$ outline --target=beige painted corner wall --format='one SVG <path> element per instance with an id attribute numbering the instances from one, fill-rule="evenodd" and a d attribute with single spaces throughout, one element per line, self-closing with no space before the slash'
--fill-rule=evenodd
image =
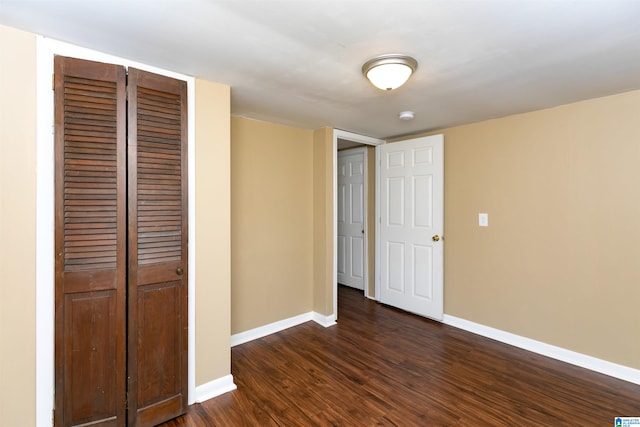
<path id="1" fill-rule="evenodd" d="M 333 304 L 334 298 L 333 291 L 334 273 L 333 269 L 334 249 L 334 237 L 333 223 L 334 219 L 333 170 L 334 149 L 333 140 L 333 128 L 322 128 L 313 131 L 313 232 L 314 238 L 313 261 L 313 276 L 314 280 L 313 293 L 313 311 L 326 316 L 335 314 Z"/>
<path id="2" fill-rule="evenodd" d="M 36 248 L 35 232 L 36 196 L 36 39 L 33 35 L 0 25 L 0 289 L 0 424 L 10 427 L 35 425 L 35 282 Z"/>
<path id="3" fill-rule="evenodd" d="M 230 350 L 231 310 L 231 232 L 230 119 L 230 87 L 223 85 L 196 79 L 195 86 L 195 130 L 196 230 L 196 300 L 195 304 L 196 320 L 196 386 L 203 384 L 230 374 L 231 370 Z"/>
<path id="4" fill-rule="evenodd" d="M 640 165 L 640 90 L 539 111 L 441 130 L 445 138 L 445 312 L 451 315 L 633 368 L 640 369 L 640 317 L 637 310 L 640 297 Z M 477 215 L 481 212 L 489 213 L 489 228 L 478 228 Z"/>
<path id="5" fill-rule="evenodd" d="M 231 333 L 235 334 L 311 311 L 313 297 L 313 131 L 238 117 L 231 117 L 231 276 L 232 280 L 231 299 Z"/>

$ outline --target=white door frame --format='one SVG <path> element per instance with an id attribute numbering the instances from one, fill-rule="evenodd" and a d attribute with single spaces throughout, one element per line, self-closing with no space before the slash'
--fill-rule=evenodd
<path id="1" fill-rule="evenodd" d="M 338 129 L 334 129 L 333 134 L 333 227 L 333 274 L 333 312 L 336 320 L 338 315 L 337 304 L 337 208 L 337 153 L 338 139 L 356 142 L 364 145 L 375 146 L 384 144 L 387 141 Z M 365 285 L 364 294 L 368 297 L 367 275 L 368 265 L 366 257 L 365 260 Z M 368 244 L 368 226 L 367 215 L 365 215 L 365 251 Z M 365 176 L 365 199 L 366 201 L 367 183 L 367 179 Z M 366 173 L 366 166 L 367 156 L 365 153 L 365 175 Z M 376 176 L 377 174 L 377 165 L 376 167 Z M 367 211 L 365 203 L 365 212 Z"/>

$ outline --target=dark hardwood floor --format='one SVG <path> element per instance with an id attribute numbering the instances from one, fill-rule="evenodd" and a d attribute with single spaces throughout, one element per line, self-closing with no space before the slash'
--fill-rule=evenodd
<path id="1" fill-rule="evenodd" d="M 613 426 L 614 416 L 640 416 L 640 386 L 629 383 L 554 360 L 366 300 L 361 292 L 340 286 L 338 325 L 328 328 L 309 322 L 267 337 L 232 348 L 232 373 L 238 390 L 190 407 L 187 414 L 162 425 L 166 427 L 194 426 Z"/>

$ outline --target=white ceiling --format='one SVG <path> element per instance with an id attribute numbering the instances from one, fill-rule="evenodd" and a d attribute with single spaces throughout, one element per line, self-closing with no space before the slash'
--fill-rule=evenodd
<path id="1" fill-rule="evenodd" d="M 438 1 L 366 0 L 0 0 L 0 23 L 144 63 L 232 86 L 232 114 L 312 129 L 329 126 L 379 138 L 390 137 L 513 114 L 632 90 L 640 88 L 640 0 L 446 0 Z M 361 65 L 371 57 L 386 53 L 406 53 L 419 60 L 418 70 L 405 86 L 391 92 L 380 91 L 369 84 L 361 74 Z M 407 122 L 397 119 L 399 111 L 414 110 L 416 119 Z"/>

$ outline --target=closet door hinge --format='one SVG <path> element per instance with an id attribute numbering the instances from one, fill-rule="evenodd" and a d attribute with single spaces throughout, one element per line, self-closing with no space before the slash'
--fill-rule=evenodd
<path id="1" fill-rule="evenodd" d="M 55 73 L 53 73 L 52 76 L 52 90 L 55 90 Z"/>

